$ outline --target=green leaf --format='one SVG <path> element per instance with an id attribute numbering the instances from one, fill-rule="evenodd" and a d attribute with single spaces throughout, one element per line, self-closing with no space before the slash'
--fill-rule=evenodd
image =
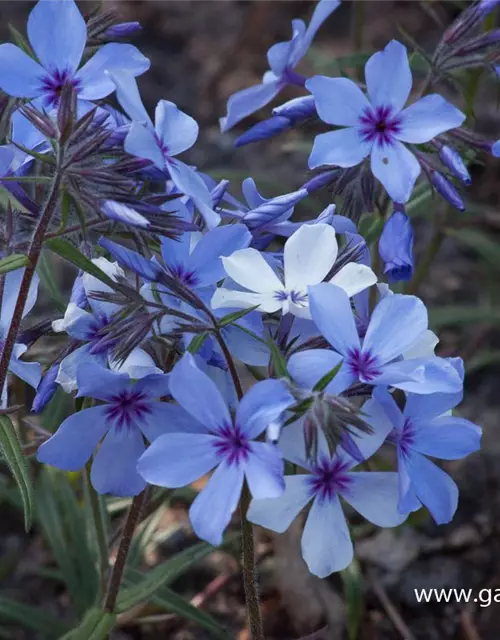
<path id="1" fill-rule="evenodd" d="M 8 28 L 12 38 L 17 46 L 29 56 L 34 59 L 34 55 L 31 48 L 29 44 L 21 33 L 10 23 L 8 23 Z"/>
<path id="2" fill-rule="evenodd" d="M 360 630 L 364 609 L 363 586 L 363 577 L 360 566 L 356 558 L 348 567 L 340 573 L 343 584 L 343 588 L 347 607 L 347 623 L 349 640 L 357 640 Z"/>
<path id="3" fill-rule="evenodd" d="M 64 578 L 70 597 L 78 612 L 82 613 L 88 610 L 94 603 L 98 588 L 97 559 L 90 542 L 91 536 L 85 511 L 78 500 L 66 474 L 46 466 L 39 475 L 36 508 L 37 519 L 41 526 L 44 537 L 50 546 L 57 564 Z"/>
<path id="4" fill-rule="evenodd" d="M 313 391 L 323 391 L 328 385 L 335 377 L 338 373 L 341 368 L 343 363 L 343 358 L 335 367 L 324 375 L 316 384 L 313 388 Z"/>
<path id="5" fill-rule="evenodd" d="M 273 340 L 269 340 L 266 344 L 268 345 L 270 350 L 273 367 L 277 377 L 281 378 L 283 377 L 290 378 L 287 368 L 286 360 L 284 356 L 278 347 Z"/>
<path id="6" fill-rule="evenodd" d="M 217 324 L 221 328 L 234 323 L 238 320 L 244 317 L 259 307 L 261 305 L 255 305 L 255 306 L 245 309 L 237 311 L 230 313 L 223 317 L 218 320 Z"/>
<path id="7" fill-rule="evenodd" d="M 160 609 L 178 615 L 184 619 L 197 624 L 208 631 L 212 637 L 218 640 L 230 640 L 230 636 L 224 628 L 217 621 L 214 617 L 189 603 L 171 589 L 163 585 L 151 598 L 151 603 Z M 127 574 L 125 584 L 137 584 L 142 578 L 142 574 L 138 571 L 131 569 Z"/>
<path id="8" fill-rule="evenodd" d="M 55 165 L 56 162 L 54 156 L 46 153 L 40 153 L 28 148 L 23 146 L 23 145 L 16 142 L 11 139 L 10 143 L 28 155 L 36 159 L 45 164 Z"/>
<path id="9" fill-rule="evenodd" d="M 80 625 L 63 636 L 60 640 L 106 640 L 116 624 L 116 614 L 111 613 L 98 608 L 91 608 L 85 615 Z"/>
<path id="10" fill-rule="evenodd" d="M 500 307 L 496 308 L 484 305 L 480 307 L 465 305 L 451 305 L 449 306 L 438 307 L 429 310 L 429 317 L 431 328 L 438 329 L 444 326 L 473 324 L 478 323 L 485 323 L 500 324 Z"/>
<path id="11" fill-rule="evenodd" d="M 500 270 L 500 244 L 491 239 L 487 234 L 479 230 L 470 228 L 458 229 L 450 229 L 446 229 L 446 234 L 454 238 L 463 244 L 474 250 L 489 264 L 494 268 Z"/>
<path id="12" fill-rule="evenodd" d="M 103 271 L 75 247 L 69 242 L 62 238 L 51 238 L 45 242 L 45 246 L 50 250 L 74 265 L 85 272 L 95 277 L 112 288 L 116 289 L 116 283 Z"/>
<path id="13" fill-rule="evenodd" d="M 47 251 L 43 250 L 39 259 L 37 267 L 37 272 L 40 278 L 43 287 L 54 303 L 57 310 L 63 313 L 65 312 L 67 306 L 61 294 L 61 289 L 58 285 L 50 259 Z"/>
<path id="14" fill-rule="evenodd" d="M 20 444 L 17 437 L 14 427 L 8 415 L 0 416 L 0 448 L 4 458 L 8 465 L 18 485 L 22 500 L 24 509 L 24 516 L 25 530 L 28 531 L 31 527 L 34 504 L 34 500 L 32 484 L 29 475 L 27 463 L 23 456 Z"/>
<path id="15" fill-rule="evenodd" d="M 159 588 L 170 584 L 193 565 L 208 555 L 213 552 L 214 548 L 208 544 L 203 542 L 195 545 L 177 554 L 170 559 L 146 573 L 141 581 L 133 586 L 123 590 L 118 596 L 117 605 L 117 610 L 121 612 L 125 611 L 138 604 L 150 598 Z"/>
<path id="16" fill-rule="evenodd" d="M 2 274 L 25 267 L 29 264 L 29 260 L 27 256 L 20 254 L 12 254 L 0 260 L 0 274 Z"/>
<path id="17" fill-rule="evenodd" d="M 188 348 L 188 352 L 194 355 L 200 350 L 204 342 L 208 336 L 208 333 L 205 332 L 200 334 L 196 335 L 190 343 Z"/>
<path id="18" fill-rule="evenodd" d="M 10 598 L 0 596 L 0 620 L 7 622 L 11 622 L 32 630 L 38 634 L 42 634 L 47 638 L 57 638 L 68 629 L 68 626 L 58 618 L 38 608 L 24 604 Z"/>

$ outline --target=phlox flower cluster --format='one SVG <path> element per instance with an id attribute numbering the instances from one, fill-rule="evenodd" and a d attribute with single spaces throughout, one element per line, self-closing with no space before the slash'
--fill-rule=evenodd
<path id="1" fill-rule="evenodd" d="M 320 0 L 307 27 L 301 19 L 292 22 L 292 38 L 271 47 L 263 83 L 232 95 L 221 123 L 224 133 L 268 103 L 288 84 L 310 94 L 284 104 L 254 133 L 257 141 L 313 117 L 333 128 L 312 140 L 308 169 L 322 169 L 302 187 L 274 197 L 264 197 L 251 177 L 242 182 L 243 202 L 232 194 L 229 181 L 216 182 L 189 163 L 188 152 L 198 140 L 197 122 L 169 100 L 159 100 L 152 119 L 142 101 L 136 80 L 151 64 L 133 45 L 109 42 L 95 49 L 89 27 L 73 0 L 40 0 L 29 15 L 27 52 L 12 44 L 0 44 L 0 89 L 13 98 L 9 142 L 0 148 L 0 167 L 7 189 L 23 206 L 31 225 L 41 210 L 22 180 L 37 175 L 39 162 L 51 168 L 58 162 L 54 147 L 65 153 L 62 201 L 47 230 L 49 243 L 63 235 L 81 259 L 67 307 L 33 338 L 17 335 L 8 368 L 37 390 L 32 412 L 43 412 L 58 388 L 75 395 L 78 408 L 38 447 L 37 460 L 66 471 L 79 471 L 90 462 L 92 485 L 98 493 L 126 497 L 139 495 L 148 484 L 175 489 L 206 479 L 188 512 L 194 531 L 202 539 L 219 546 L 239 504 L 251 503 L 245 516 L 253 523 L 281 533 L 307 508 L 301 550 L 311 573 L 323 577 L 347 567 L 354 557 L 346 504 L 377 527 L 397 527 L 413 512 L 425 507 L 437 523 L 450 522 L 458 505 L 458 486 L 436 461 L 461 459 L 480 448 L 481 428 L 451 412 L 462 401 L 464 373 L 462 360 L 434 355 L 438 339 L 430 330 L 426 305 L 416 296 L 392 292 L 385 281 L 409 280 L 413 272 L 413 231 L 405 209 L 421 172 L 445 198 L 454 194 L 449 173 L 467 182 L 467 167 L 449 141 L 464 139 L 464 113 L 436 92 L 416 97 L 407 48 L 394 40 L 366 62 L 364 88 L 346 77 L 302 76 L 296 70 L 321 25 L 340 7 L 337 1 Z M 308 221 L 294 212 L 316 187 L 344 179 L 348 170 L 353 185 L 369 185 L 368 202 L 381 193 L 389 205 L 379 245 L 382 269 L 376 267 L 355 215 L 332 204 Z M 7 273 L 2 286 L 0 343 L 4 350 L 26 267 Z M 30 342 L 67 335 L 64 349 L 47 366 L 42 379 L 42 365 L 20 359 Z M 33 277 L 22 315 L 35 305 L 39 279 Z M 24 229 L 13 226 L 9 248 L 23 245 Z M 116 25 L 104 31 L 110 39 L 134 30 Z M 115 92 L 120 110 L 101 101 Z M 437 156 L 448 171 L 446 176 L 434 164 Z M 8 392 L 4 385 L 1 406 L 8 406 Z"/>

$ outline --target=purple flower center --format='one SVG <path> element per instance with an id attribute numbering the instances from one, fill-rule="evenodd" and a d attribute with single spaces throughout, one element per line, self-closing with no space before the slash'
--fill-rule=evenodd
<path id="1" fill-rule="evenodd" d="M 349 467 L 347 463 L 338 458 L 330 459 L 324 456 L 318 463 L 313 466 L 312 471 L 309 481 L 311 496 L 317 496 L 322 500 L 332 500 L 337 492 L 341 491 L 347 488 L 351 481 L 348 473 Z"/>
<path id="2" fill-rule="evenodd" d="M 395 429 L 388 435 L 388 441 L 396 445 L 404 456 L 408 455 L 409 450 L 413 447 L 415 430 L 413 425 L 410 419 L 406 418 L 403 427 L 401 431 Z"/>
<path id="3" fill-rule="evenodd" d="M 188 271 L 183 264 L 177 264 L 169 267 L 171 274 L 176 277 L 180 280 L 186 285 L 190 287 L 196 286 L 199 282 L 199 278 L 196 276 L 194 271 Z"/>
<path id="4" fill-rule="evenodd" d="M 247 461 L 250 450 L 249 441 L 245 433 L 243 433 L 238 425 L 226 425 L 217 431 L 217 442 L 214 443 L 214 447 L 219 455 L 224 458 L 229 465 L 237 465 Z"/>
<path id="5" fill-rule="evenodd" d="M 108 317 L 104 315 L 95 315 L 90 327 L 89 331 L 87 334 L 87 339 L 91 342 L 90 351 L 91 354 L 96 355 L 107 353 L 115 345 L 117 341 L 116 339 L 111 340 L 108 336 L 99 335 L 100 330 L 108 325 L 110 321 Z"/>
<path id="6" fill-rule="evenodd" d="M 350 370 L 356 377 L 364 382 L 370 382 L 375 378 L 381 374 L 378 363 L 378 359 L 368 351 L 364 352 L 356 348 L 349 350 L 346 364 Z"/>
<path id="7" fill-rule="evenodd" d="M 295 304 L 304 304 L 307 300 L 307 293 L 304 293 L 296 291 L 290 291 L 288 292 L 284 290 L 275 291 L 274 295 L 275 299 L 281 302 L 284 302 L 288 300 Z"/>
<path id="8" fill-rule="evenodd" d="M 394 136 L 401 131 L 401 118 L 399 114 L 394 112 L 392 106 L 379 106 L 375 108 L 367 107 L 359 118 L 360 122 L 360 132 L 365 142 L 372 142 L 381 146 L 391 145 L 394 141 Z"/>
<path id="9" fill-rule="evenodd" d="M 75 79 L 69 71 L 65 70 L 56 70 L 42 78 L 42 90 L 45 94 L 45 97 L 48 105 L 55 107 L 58 103 L 63 89 L 66 85 L 71 85 L 78 93 L 80 86 L 79 80 Z"/>
<path id="10" fill-rule="evenodd" d="M 139 421 L 151 412 L 150 406 L 145 393 L 126 390 L 112 397 L 106 409 L 106 420 L 112 422 L 116 429 L 129 429 L 137 425 L 137 421 Z"/>
<path id="11" fill-rule="evenodd" d="M 166 144 L 161 138 L 161 137 L 156 134 L 155 133 L 155 137 L 159 148 L 165 158 L 169 158 L 169 153 L 168 148 Z"/>

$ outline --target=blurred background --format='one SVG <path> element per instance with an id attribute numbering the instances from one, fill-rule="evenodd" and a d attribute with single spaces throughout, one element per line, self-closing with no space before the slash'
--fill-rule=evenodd
<path id="1" fill-rule="evenodd" d="M 396 530 L 377 530 L 353 520 L 358 562 L 346 574 L 321 581 L 309 575 L 300 557 L 300 522 L 296 522 L 284 536 L 273 536 L 258 530 L 257 539 L 262 602 L 267 640 L 316 639 L 421 640 L 494 640 L 500 636 L 500 602 L 489 605 L 450 603 L 418 604 L 413 591 L 418 588 L 500 589 L 500 429 L 499 425 L 500 383 L 500 250 L 500 161 L 485 157 L 472 167 L 473 183 L 466 196 L 466 213 L 453 212 L 438 198 L 426 197 L 411 210 L 415 225 L 417 262 L 425 252 L 435 224 L 445 221 L 446 237 L 419 293 L 430 308 L 432 326 L 440 336 L 439 355 L 464 357 L 467 371 L 465 399 L 460 414 L 484 427 L 483 451 L 460 462 L 444 465 L 460 486 L 460 505 L 453 523 L 437 528 L 425 514 L 418 514 Z M 278 138 L 235 150 L 232 143 L 237 135 L 269 114 L 265 109 L 223 136 L 217 119 L 225 114 L 226 99 L 235 91 L 259 82 L 266 68 L 266 50 L 277 41 L 290 39 L 292 18 L 310 19 L 314 4 L 307 1 L 125 1 L 109 0 L 102 5 L 115 9 L 123 21 L 140 20 L 144 30 L 132 40 L 152 62 L 151 70 L 138 80 L 145 103 L 151 111 L 160 98 L 171 100 L 199 121 L 200 140 L 187 159 L 215 178 L 230 178 L 236 195 L 242 180 L 251 174 L 266 197 L 297 189 L 308 179 L 307 162 L 315 130 L 310 124 Z M 396 38 L 408 44 L 414 41 L 431 53 L 447 24 L 467 5 L 463 2 L 390 1 L 346 2 L 325 22 L 301 68 L 304 73 L 345 74 L 361 80 L 366 56 Z M 62 621 L 74 615 L 66 589 L 56 577 L 54 543 L 46 540 L 51 523 L 46 519 L 26 535 L 7 470 L 0 469 L 0 638 L 30 639 L 59 637 L 43 620 L 27 626 L 1 601 L 4 596 L 38 608 Z M 214 551 L 170 586 L 179 594 L 229 629 L 230 638 L 247 639 L 243 591 L 238 571 L 236 549 Z M 131 615 L 124 614 L 112 638 L 118 640 L 201 640 L 218 636 L 182 616 L 150 604 Z M 188 495 L 176 495 L 165 504 L 137 558 L 141 568 L 154 566 L 194 541 L 187 517 Z M 499 78 L 475 72 L 463 82 L 479 84 L 469 123 L 492 140 L 500 138 Z M 0 31 L 3 41 L 9 40 L 8 21 L 25 34 L 26 17 L 34 2 L 6 1 L 0 2 Z M 316 216 L 329 201 L 327 193 L 310 198 L 296 209 L 299 216 Z M 448 87 L 438 87 L 462 109 L 464 100 Z M 57 273 L 62 291 L 68 287 L 74 274 Z M 78 544 L 62 531 L 59 544 Z M 282 102 L 298 94 L 289 89 L 277 99 Z M 95 3 L 80 2 L 82 13 L 89 13 Z M 113 513 L 119 518 L 125 505 L 116 502 Z M 40 315 L 54 310 L 40 304 Z"/>

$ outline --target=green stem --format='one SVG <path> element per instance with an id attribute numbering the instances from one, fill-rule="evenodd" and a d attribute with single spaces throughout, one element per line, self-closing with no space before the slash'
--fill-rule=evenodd
<path id="1" fill-rule="evenodd" d="M 363 44 L 364 29 L 365 11 L 365 0 L 358 0 L 353 7 L 353 17 L 354 21 L 353 26 L 353 33 L 354 47 L 355 51 L 361 51 Z"/>
<path id="2" fill-rule="evenodd" d="M 105 590 L 108 578 L 109 562 L 109 555 L 106 532 L 99 496 L 93 487 L 90 480 L 90 463 L 85 466 L 85 479 L 89 504 L 93 518 L 99 557 L 99 575 L 100 581 L 99 600 Z"/>
<path id="3" fill-rule="evenodd" d="M 113 613 L 115 608 L 118 595 L 123 576 L 127 558 L 135 529 L 146 501 L 147 492 L 144 491 L 134 498 L 130 507 L 121 537 L 116 559 L 111 575 L 104 600 L 103 607 L 108 612 Z"/>

